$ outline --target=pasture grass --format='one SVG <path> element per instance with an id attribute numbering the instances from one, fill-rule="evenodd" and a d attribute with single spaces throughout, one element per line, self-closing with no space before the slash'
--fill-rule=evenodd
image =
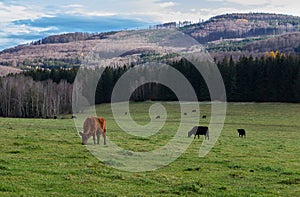
<path id="1" fill-rule="evenodd" d="M 202 159 L 198 157 L 199 148 L 203 139 L 195 139 L 183 155 L 174 162 L 155 171 L 135 173 L 117 170 L 110 166 L 112 164 L 97 159 L 82 145 L 73 121 L 68 115 L 64 115 L 64 119 L 22 119 L 0 118 L 0 196 L 300 196 L 300 104 L 264 103 L 229 103 L 225 124 L 221 134 L 216 144 L 208 155 Z M 167 143 L 175 133 L 180 120 L 180 107 L 175 103 L 167 103 L 162 103 L 168 111 L 167 121 L 162 130 L 158 133 L 148 138 L 132 136 L 120 130 L 113 118 L 110 105 L 106 104 L 97 106 L 98 114 L 106 117 L 108 125 L 108 137 L 121 147 L 131 151 L 149 151 L 160 147 Z M 134 120 L 141 124 L 146 124 L 150 121 L 148 110 L 152 102 L 130 104 L 130 111 Z M 210 106 L 207 102 L 200 105 L 201 113 L 207 115 L 207 119 L 201 119 L 201 125 L 208 125 L 210 118 Z M 237 128 L 244 128 L 247 133 L 247 138 L 238 138 Z M 196 115 L 188 112 L 188 116 Z M 99 146 L 103 146 L 103 140 Z"/>

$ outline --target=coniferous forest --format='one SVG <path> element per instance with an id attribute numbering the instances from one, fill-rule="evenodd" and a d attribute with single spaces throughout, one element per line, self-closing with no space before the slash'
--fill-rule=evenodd
<path id="1" fill-rule="evenodd" d="M 267 52 L 262 58 L 242 57 L 236 62 L 230 57 L 226 57 L 221 61 L 216 63 L 221 73 L 226 89 L 227 101 L 242 102 L 300 102 L 300 58 L 296 55 L 287 55 L 277 52 Z M 74 68 L 69 70 L 63 69 L 42 70 L 40 69 L 27 71 L 20 74 L 12 75 L 0 78 L 0 93 L 2 97 L 0 101 L 0 116 L 9 117 L 52 117 L 62 113 L 72 113 L 72 85 L 75 79 L 78 68 Z M 95 100 L 96 104 L 111 102 L 111 95 L 114 87 L 118 80 L 128 69 L 132 68 L 132 66 L 115 67 L 117 68 L 106 67 L 98 83 L 96 91 Z M 191 83 L 195 91 L 199 101 L 210 101 L 209 91 L 201 75 L 191 63 L 184 59 L 170 64 L 176 69 L 180 71 Z M 164 86 L 156 83 L 146 84 L 136 89 L 131 96 L 131 101 L 159 100 L 166 101 L 177 101 L 176 95 L 170 90 Z M 97 73 L 97 70 L 91 70 L 87 69 L 86 72 Z"/>

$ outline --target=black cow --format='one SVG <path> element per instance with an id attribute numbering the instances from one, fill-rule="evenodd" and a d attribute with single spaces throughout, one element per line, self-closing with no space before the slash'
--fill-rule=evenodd
<path id="1" fill-rule="evenodd" d="M 188 132 L 188 137 L 192 137 L 190 136 L 194 135 L 194 139 L 195 139 L 197 135 L 198 136 L 198 140 L 200 135 L 205 135 L 205 140 L 206 138 L 209 139 L 209 131 L 208 127 L 204 126 L 194 126 L 192 130 Z"/>
<path id="2" fill-rule="evenodd" d="M 208 117 L 205 115 L 203 115 L 202 118 L 205 119 Z"/>
<path id="3" fill-rule="evenodd" d="M 160 116 L 156 116 L 156 119 L 160 119 Z"/>
<path id="4" fill-rule="evenodd" d="M 193 111 L 192 109 L 192 112 L 196 112 L 195 108 Z"/>
<path id="5" fill-rule="evenodd" d="M 239 137 L 246 137 L 246 131 L 243 129 L 237 129 L 238 133 L 239 133 Z"/>

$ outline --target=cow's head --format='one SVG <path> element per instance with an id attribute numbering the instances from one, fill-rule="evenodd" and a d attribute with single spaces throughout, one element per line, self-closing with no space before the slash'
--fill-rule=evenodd
<path id="1" fill-rule="evenodd" d="M 88 140 L 88 136 L 85 134 L 81 132 L 78 133 L 82 136 L 82 145 L 86 145 Z"/>
<path id="2" fill-rule="evenodd" d="M 188 133 L 188 137 L 190 137 L 194 134 L 195 136 L 197 129 L 197 127 L 196 126 L 192 128 Z"/>

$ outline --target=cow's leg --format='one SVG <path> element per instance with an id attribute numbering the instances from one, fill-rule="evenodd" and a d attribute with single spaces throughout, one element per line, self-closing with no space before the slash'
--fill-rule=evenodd
<path id="1" fill-rule="evenodd" d="M 97 144 L 100 144 L 100 137 L 101 133 L 98 129 L 96 132 L 97 138 Z"/>
<path id="2" fill-rule="evenodd" d="M 95 133 L 93 133 L 93 140 L 94 144 L 96 144 L 95 139 Z"/>
<path id="3" fill-rule="evenodd" d="M 106 133 L 102 132 L 104 133 L 102 134 L 104 139 L 104 145 L 106 145 Z"/>
<path id="4" fill-rule="evenodd" d="M 100 144 L 100 135 L 97 135 L 97 144 Z"/>
<path id="5" fill-rule="evenodd" d="M 194 136 L 194 140 L 196 137 L 196 133 Z"/>
<path id="6" fill-rule="evenodd" d="M 97 144 L 100 144 L 100 134 L 101 133 L 97 134 Z"/>

